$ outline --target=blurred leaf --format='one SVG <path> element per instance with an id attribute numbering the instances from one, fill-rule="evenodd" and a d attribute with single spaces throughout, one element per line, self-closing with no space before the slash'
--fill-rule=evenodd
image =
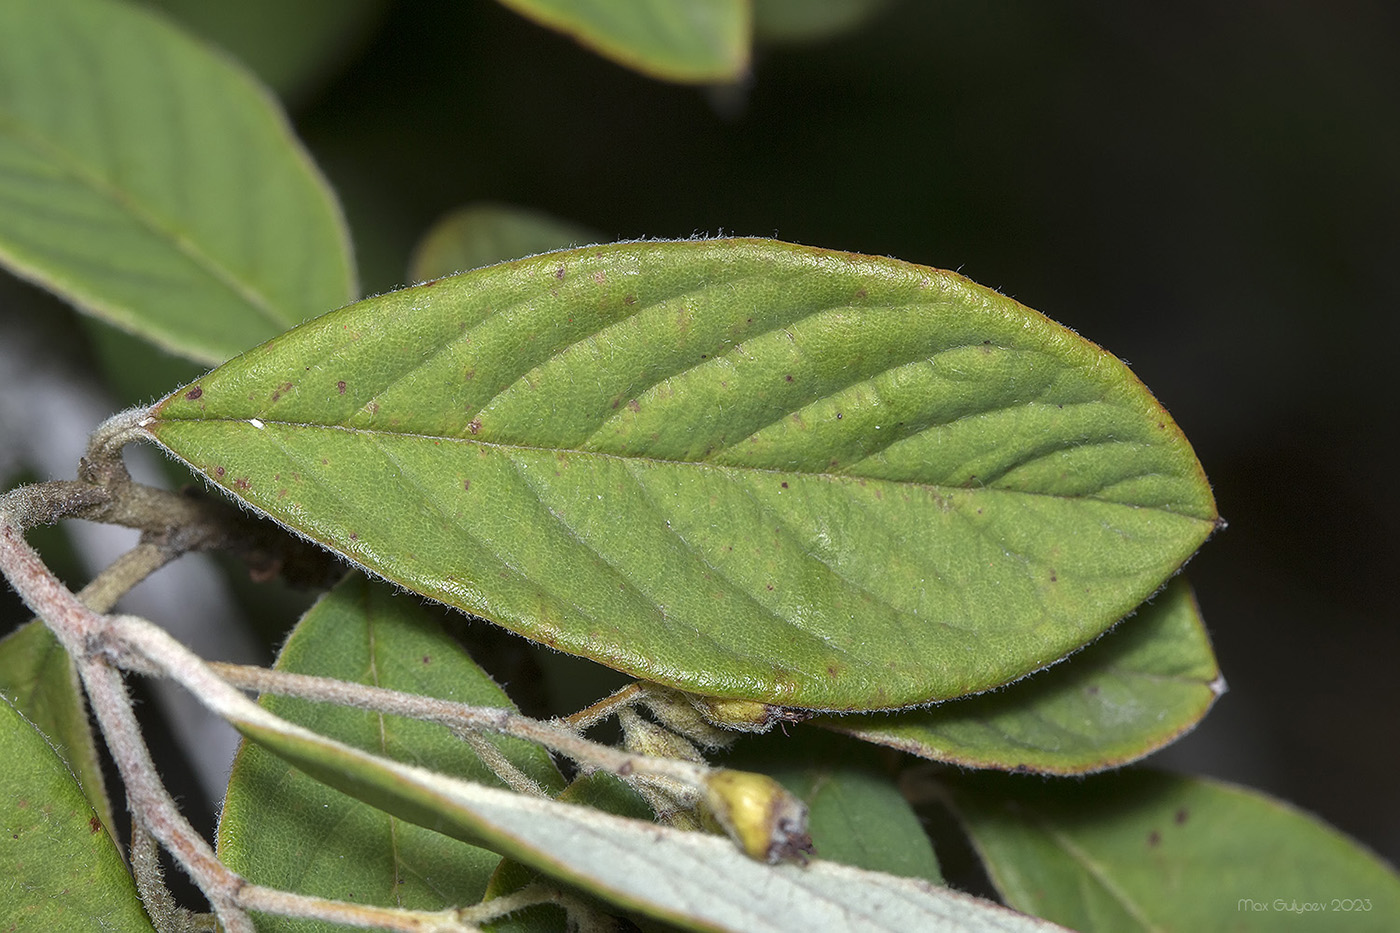
<path id="1" fill-rule="evenodd" d="M 1010 905 L 1088 933 L 1096 931 L 1306 930 L 1389 931 L 1400 925 L 1400 878 L 1375 856 L 1315 818 L 1260 793 L 1205 779 L 1134 770 L 1072 782 L 1045 782 L 986 775 L 954 785 L 953 802 L 999 891 Z"/>
<path id="2" fill-rule="evenodd" d="M 996 692 L 920 710 L 889 714 L 821 718 L 817 724 L 927 758 L 971 767 L 1064 774 L 1085 773 L 1122 765 L 1142 757 L 1175 740 L 1201 720 L 1225 688 L 1190 586 L 1180 576 L 1162 593 L 1102 639 L 1060 665 Z"/>
<path id="3" fill-rule="evenodd" d="M 525 16 L 571 37 L 584 46 L 624 66 L 655 78 L 679 82 L 705 83 L 734 81 L 741 77 L 748 64 L 752 16 L 748 0 L 500 0 L 505 5 Z"/>
<path id="4" fill-rule="evenodd" d="M 0 641 L 0 694 L 48 739 L 54 750 L 74 773 L 91 807 L 95 810 L 103 825 L 112 825 L 112 813 L 97 755 L 83 692 L 75 669 L 67 653 L 42 621 L 35 620 L 24 625 Z"/>
<path id="5" fill-rule="evenodd" d="M 236 3 L 210 3 L 205 0 L 145 0 L 193 31 L 232 53 L 285 99 L 300 99 L 344 60 L 387 8 L 387 0 L 298 0 L 293 4 L 280 0 L 242 0 Z"/>
<path id="6" fill-rule="evenodd" d="M 411 261 L 409 277 L 413 281 L 422 281 L 515 259 L 564 248 L 599 242 L 604 237 L 586 227 L 557 219 L 545 213 L 517 207 L 489 204 L 477 204 L 453 212 L 436 223 L 418 244 Z"/>
<path id="7" fill-rule="evenodd" d="M 319 783 L 258 746 L 245 743 L 236 759 L 219 828 L 219 852 L 230 867 L 256 882 L 297 892 L 367 903 L 432 910 L 479 901 L 500 856 L 398 819 Z M 287 641 L 278 660 L 278 670 L 330 677 L 478 705 L 510 706 L 510 702 L 414 597 L 395 597 L 389 587 L 354 574 L 311 608 Z M 497 781 L 466 744 L 441 726 L 327 704 L 270 696 L 261 702 L 269 710 L 325 735 L 412 764 L 483 782 Z M 512 761 L 547 787 L 557 790 L 563 783 L 548 754 L 535 745 L 499 738 L 493 740 Z M 259 920 L 260 930 L 308 930 L 305 922 L 268 917 Z"/>
<path id="8" fill-rule="evenodd" d="M 820 41 L 860 27 L 869 19 L 889 6 L 889 0 L 823 0 L 815 3 L 810 0 L 753 0 L 753 25 L 755 39 L 760 42 L 797 42 Z"/>
<path id="9" fill-rule="evenodd" d="M 8 701 L 0 699 L 0 792 L 0 865 L 4 865 L 4 883 L 0 887 L 0 930 L 73 930 L 152 931 L 121 855 L 62 759 Z"/>
<path id="10" fill-rule="evenodd" d="M 887 766 L 891 753 L 803 725 L 795 728 L 793 736 L 777 731 L 745 739 L 724 761 L 725 766 L 768 773 L 808 805 L 808 826 L 817 857 L 866 869 L 943 883 L 932 845 L 916 813 L 900 792 L 896 779 Z"/>
<path id="11" fill-rule="evenodd" d="M 0 8 L 0 262 L 79 306 L 176 353 L 204 363 L 218 363 L 314 314 L 345 303 L 355 292 L 347 236 L 333 196 L 293 136 L 275 102 L 239 68 L 143 9 L 100 0 L 11 0 Z"/>
<path id="12" fill-rule="evenodd" d="M 1170 417 L 1117 359 L 1029 309 L 954 274 L 908 264 L 764 240 L 619 243 L 516 261 L 373 298 L 311 322 L 179 390 L 159 405 L 148 429 L 162 444 L 234 495 L 393 581 L 570 653 L 694 693 L 829 710 L 897 708 L 988 689 L 1046 665 L 1092 639 L 1148 597 L 1214 530 L 1215 506 L 1197 460 Z"/>

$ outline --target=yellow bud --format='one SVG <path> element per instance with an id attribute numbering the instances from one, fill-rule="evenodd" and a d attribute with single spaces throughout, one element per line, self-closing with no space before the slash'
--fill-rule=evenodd
<path id="1" fill-rule="evenodd" d="M 813 848 L 806 824 L 807 809 L 805 804 L 768 776 L 741 771 L 724 770 L 713 773 L 706 781 L 706 805 L 717 821 L 750 857 L 768 862 L 792 859 L 804 860 Z"/>

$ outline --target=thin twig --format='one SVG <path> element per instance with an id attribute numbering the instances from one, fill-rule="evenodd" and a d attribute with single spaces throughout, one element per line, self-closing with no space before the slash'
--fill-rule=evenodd
<path id="1" fill-rule="evenodd" d="M 714 769 L 696 762 L 642 755 L 597 743 L 577 735 L 564 721 L 539 721 L 500 707 L 476 706 L 311 675 L 296 674 L 252 666 L 207 662 L 204 666 L 230 684 L 241 689 L 298 697 L 438 723 L 456 731 L 485 731 L 501 733 L 532 741 L 570 758 L 588 768 L 606 770 L 625 777 L 656 778 L 700 789 Z M 147 638 L 159 638 L 144 627 L 138 640 L 148 659 L 160 665 L 161 661 L 151 653 L 161 650 Z"/>

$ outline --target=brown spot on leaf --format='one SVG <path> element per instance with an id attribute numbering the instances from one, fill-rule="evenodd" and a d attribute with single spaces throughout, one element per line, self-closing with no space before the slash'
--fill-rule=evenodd
<path id="1" fill-rule="evenodd" d="M 199 399 L 203 393 L 202 387 L 196 385 L 185 394 L 185 399 L 192 401 Z"/>
<path id="2" fill-rule="evenodd" d="M 793 377 L 790 373 L 785 376 L 785 381 L 789 382 L 793 382 Z"/>
<path id="3" fill-rule="evenodd" d="M 1050 582 L 1054 583 L 1059 581 L 1058 580 L 1056 572 L 1052 569 L 1050 572 L 1049 577 Z"/>
<path id="4" fill-rule="evenodd" d="M 341 381 L 337 381 L 336 386 L 338 394 L 344 395 L 347 389 L 347 383 L 343 380 L 339 380 Z"/>
<path id="5" fill-rule="evenodd" d="M 1161 844 L 1161 836 L 1159 832 L 1154 830 L 1149 833 L 1147 840 L 1149 847 L 1155 847 Z"/>
<path id="6" fill-rule="evenodd" d="M 482 427 L 482 422 L 478 417 L 468 423 L 467 427 L 470 434 L 475 435 L 479 433 Z"/>
<path id="7" fill-rule="evenodd" d="M 1183 825 L 1189 820 L 1189 812 L 1187 808 L 1179 808 L 1174 815 L 1174 820 L 1177 825 Z"/>
<path id="8" fill-rule="evenodd" d="M 465 479 L 463 485 L 464 491 L 469 491 L 471 483 L 471 479 Z"/>
<path id="9" fill-rule="evenodd" d="M 251 484 L 247 478 L 239 477 L 234 480 L 234 487 L 240 490 L 247 490 L 250 488 Z"/>
<path id="10" fill-rule="evenodd" d="M 222 466 L 217 466 L 214 472 L 217 477 L 223 477 L 226 472 L 225 468 Z"/>
<path id="11" fill-rule="evenodd" d="M 595 283 L 602 286 L 606 280 L 606 273 L 602 270 L 598 270 L 593 273 L 592 277 Z"/>
<path id="12" fill-rule="evenodd" d="M 566 266 L 561 264 L 555 271 L 555 278 L 559 281 L 563 281 L 566 276 Z"/>
<path id="13" fill-rule="evenodd" d="M 640 405 L 636 399 L 630 399 L 627 404 L 628 409 L 634 412 L 638 412 L 640 409 Z"/>
<path id="14" fill-rule="evenodd" d="M 279 388 L 274 391 L 271 396 L 271 401 L 275 403 L 286 393 L 290 391 L 293 387 L 292 383 L 288 382 L 282 384 Z"/>
<path id="15" fill-rule="evenodd" d="M 787 489 L 789 486 L 788 482 L 784 481 L 782 482 L 781 483 L 781 488 Z"/>
<path id="16" fill-rule="evenodd" d="M 855 294 L 856 299 L 865 299 L 868 294 L 866 288 L 859 288 Z"/>
<path id="17" fill-rule="evenodd" d="M 624 297 L 623 302 L 626 305 L 632 305 L 636 303 L 637 299 L 636 294 L 629 294 Z"/>
<path id="18" fill-rule="evenodd" d="M 358 540 L 358 532 L 351 532 L 349 536 L 350 540 Z"/>
<path id="19" fill-rule="evenodd" d="M 88 822 L 91 833 L 95 834 L 101 831 L 102 825 L 98 817 L 94 816 L 90 817 Z"/>
<path id="20" fill-rule="evenodd" d="M 431 655 L 424 655 L 421 660 L 424 665 L 429 665 L 431 662 Z"/>
<path id="21" fill-rule="evenodd" d="M 1086 691 L 1089 695 L 1094 696 L 1098 695 L 1100 691 L 1100 687 L 1097 685 L 1089 685 L 1086 689 Z"/>

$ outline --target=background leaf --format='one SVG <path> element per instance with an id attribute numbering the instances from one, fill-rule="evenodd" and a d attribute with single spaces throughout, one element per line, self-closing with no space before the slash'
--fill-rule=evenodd
<path id="1" fill-rule="evenodd" d="M 737 80 L 748 65 L 751 11 L 747 0 L 501 0 L 505 5 L 530 18 L 570 36 L 583 45 L 620 64 L 650 76 L 672 81 L 701 83 Z"/>
<path id="2" fill-rule="evenodd" d="M 808 0 L 753 0 L 754 37 L 761 42 L 807 42 L 824 40 L 855 29 L 890 5 L 888 0 L 824 0 L 820 3 L 813 3 Z"/>
<path id="3" fill-rule="evenodd" d="M 112 826 L 112 813 L 97 755 L 83 692 L 71 659 L 49 629 L 41 621 L 33 620 L 0 640 L 0 694 L 46 737 L 55 751 L 74 773 L 89 803 L 105 826 Z"/>
<path id="4" fill-rule="evenodd" d="M 398 819 L 317 782 L 256 745 L 245 743 L 236 759 L 219 828 L 219 852 L 230 866 L 256 882 L 299 892 L 360 902 L 431 910 L 479 901 L 500 856 Z M 443 629 L 438 618 L 411 597 L 396 597 L 387 586 L 354 574 L 311 608 L 287 641 L 277 663 L 278 670 L 332 677 L 478 705 L 511 706 L 510 701 Z M 266 697 L 262 702 L 267 709 L 316 731 L 393 758 L 476 781 L 497 782 L 466 744 L 438 725 L 282 697 Z M 521 769 L 555 791 L 564 784 L 548 755 L 537 746 L 498 737 L 493 740 Z M 263 916 L 259 930 L 307 930 L 305 922 Z"/>
<path id="5" fill-rule="evenodd" d="M 341 217 L 332 194 L 292 135 L 275 103 L 244 71 L 147 11 L 107 0 L 13 0 L 0 8 L 0 262 L 94 314 L 198 362 L 218 363 L 318 312 L 344 304 L 354 293 L 350 253 Z"/>
<path id="6" fill-rule="evenodd" d="M 5 866 L 4 884 L 0 886 L 0 930 L 65 930 L 98 929 L 123 932 L 152 930 L 120 854 L 67 767 L 42 736 L 7 700 L 0 696 L 0 774 L 0 864 Z"/>
<path id="7" fill-rule="evenodd" d="M 1190 587 L 1179 577 L 1163 592 L 1097 642 L 1057 666 L 996 692 L 924 709 L 890 714 L 818 718 L 816 724 L 927 758 L 970 767 L 1063 774 L 1084 773 L 1119 766 L 1142 757 L 1175 740 L 1201 720 L 1225 688 Z"/>
<path id="8" fill-rule="evenodd" d="M 343 61 L 386 10 L 388 0 L 301 0 L 291 4 L 275 0 L 242 0 L 238 3 L 207 3 L 200 0 L 144 0 L 151 5 L 161 8 L 192 31 L 231 52 L 283 98 L 296 101 L 305 97 Z"/>
<path id="9" fill-rule="evenodd" d="M 604 237 L 586 227 L 561 220 L 543 212 L 512 206 L 489 204 L 476 204 L 453 212 L 434 224 L 415 249 L 410 268 L 409 279 L 417 282 L 567 247 L 599 242 Z"/>
<path id="10" fill-rule="evenodd" d="M 1311 816 L 1260 793 L 1204 779 L 1133 770 L 1073 782 L 1035 782 L 988 775 L 954 785 L 953 802 L 999 891 L 1010 905 L 1083 931 L 1315 930 L 1386 931 L 1400 924 L 1400 878 L 1374 855 Z"/>
<path id="11" fill-rule="evenodd" d="M 613 244 L 522 260 L 373 298 L 308 324 L 176 392 L 159 405 L 148 430 L 165 446 L 234 495 L 394 581 L 569 652 L 691 692 L 831 710 L 900 707 L 987 689 L 1045 665 L 1094 637 L 1152 593 L 1215 528 L 1214 504 L 1198 462 L 1168 415 L 1116 359 L 1032 311 L 950 272 L 754 239 Z"/>

